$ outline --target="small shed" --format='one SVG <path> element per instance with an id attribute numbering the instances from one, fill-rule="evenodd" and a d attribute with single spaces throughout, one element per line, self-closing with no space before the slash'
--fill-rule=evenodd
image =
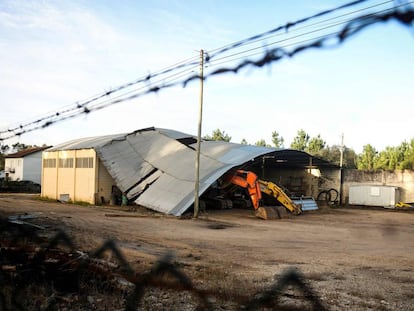
<path id="1" fill-rule="evenodd" d="M 390 207 L 394 207 L 400 200 L 400 190 L 398 187 L 385 185 L 350 185 L 349 190 L 349 204 L 354 205 L 377 206 Z"/>

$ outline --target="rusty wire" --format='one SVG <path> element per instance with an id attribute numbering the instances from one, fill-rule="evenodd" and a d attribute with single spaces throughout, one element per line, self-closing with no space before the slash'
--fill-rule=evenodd
<path id="1" fill-rule="evenodd" d="M 109 240 L 103 243 L 98 249 L 87 254 L 75 251 L 75 244 L 69 235 L 60 230 L 50 241 L 40 237 L 35 231 L 27 230 L 28 225 L 11 223 L 6 219 L 0 219 L 0 238 L 1 242 L 0 255 L 0 304 L 1 310 L 24 310 L 27 302 L 28 289 L 32 284 L 38 288 L 43 286 L 49 293 L 51 297 L 46 297 L 42 303 L 44 310 L 58 310 L 60 305 L 55 295 L 56 291 L 64 292 L 64 288 L 70 287 L 74 292 L 79 291 L 79 284 L 82 276 L 87 275 L 89 280 L 96 279 L 96 283 L 108 281 L 121 277 L 133 287 L 127 294 L 119 294 L 123 303 L 123 309 L 129 311 L 141 309 L 144 293 L 151 288 L 173 291 L 177 293 L 188 291 L 197 302 L 197 310 L 216 310 L 219 306 L 214 305 L 209 298 L 220 297 L 220 293 L 197 288 L 186 274 L 178 268 L 174 261 L 174 256 L 168 252 L 157 261 L 148 272 L 138 273 L 132 269 L 131 265 L 123 255 L 116 242 Z M 279 299 L 290 285 L 302 292 L 305 302 L 309 303 L 314 310 L 327 310 L 316 293 L 315 294 L 303 275 L 297 269 L 293 268 L 286 271 L 272 284 L 262 292 L 252 296 L 249 293 L 248 297 L 254 297 L 247 301 L 241 301 L 239 306 L 239 310 L 256 310 L 267 307 L 275 308 L 280 307 Z M 96 262 L 106 251 L 113 252 L 119 264 L 111 268 L 99 266 Z M 6 268 L 10 266 L 15 268 L 9 272 Z M 19 236 L 19 239 L 13 239 L 12 236 Z M 37 298 L 32 294 L 29 299 Z M 163 277 L 170 276 L 169 280 Z"/>
<path id="2" fill-rule="evenodd" d="M 6 135 L 0 138 L 0 142 L 20 135 L 47 127 L 53 124 L 114 105 L 166 89 L 180 85 L 185 87 L 192 81 L 201 79 L 198 74 L 189 75 L 198 64 L 195 59 L 189 59 L 158 72 L 146 75 L 134 81 L 125 84 L 70 107 L 9 129 L 0 131 L 0 135 Z M 222 67 L 204 75 L 205 80 L 218 75 L 230 73 L 236 74 L 248 67 L 260 68 L 272 64 L 285 58 L 290 58 L 310 49 L 322 49 L 340 45 L 353 36 L 369 26 L 379 23 L 394 20 L 407 27 L 412 27 L 414 16 L 414 11 L 411 7 L 409 2 L 404 2 L 395 6 L 391 11 L 384 12 L 377 14 L 368 14 L 349 20 L 340 31 L 323 36 L 305 44 L 297 46 L 291 50 L 280 47 L 264 50 L 261 58 L 255 60 L 247 59 L 232 67 Z M 217 56 L 248 43 L 253 42 L 281 30 L 288 30 L 294 26 L 325 15 L 341 9 L 354 6 L 367 0 L 360 0 L 351 2 L 331 10 L 327 10 L 300 20 L 280 26 L 268 31 L 210 52 L 206 57 L 206 64 Z M 112 99 L 108 97 L 136 84 L 144 84 L 138 89 L 119 95 Z M 170 74 L 167 79 L 162 76 Z M 154 82 L 154 78 L 161 79 Z M 99 101 L 106 98 L 107 100 Z"/>

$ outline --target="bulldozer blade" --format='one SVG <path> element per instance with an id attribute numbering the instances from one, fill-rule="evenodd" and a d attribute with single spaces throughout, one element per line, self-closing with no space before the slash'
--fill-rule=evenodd
<path id="1" fill-rule="evenodd" d="M 257 217 L 266 220 L 280 219 L 285 218 L 289 218 L 290 216 L 287 210 L 284 206 L 263 206 L 265 207 L 260 207 L 256 210 L 255 215 Z"/>

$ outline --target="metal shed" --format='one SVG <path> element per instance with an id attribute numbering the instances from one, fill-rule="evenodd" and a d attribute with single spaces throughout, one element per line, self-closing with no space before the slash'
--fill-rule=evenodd
<path id="1" fill-rule="evenodd" d="M 196 137 L 173 130 L 151 127 L 130 133 L 80 139 L 75 140 L 56 146 L 48 151 L 90 149 L 95 150 L 97 156 L 119 189 L 133 202 L 159 212 L 180 216 L 194 203 L 194 189 L 195 179 L 194 166 L 196 154 Z M 200 157 L 200 181 L 199 192 L 200 196 L 217 180 L 228 171 L 233 168 L 249 168 L 260 167 L 266 157 L 266 166 L 280 167 L 278 166 L 307 168 L 324 165 L 330 165 L 330 163 L 313 157 L 305 152 L 295 150 L 270 148 L 217 141 L 202 140 L 201 144 Z"/>

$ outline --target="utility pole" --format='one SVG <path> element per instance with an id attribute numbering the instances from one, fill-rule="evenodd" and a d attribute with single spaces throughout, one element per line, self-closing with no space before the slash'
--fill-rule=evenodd
<path id="1" fill-rule="evenodd" d="M 195 180 L 194 203 L 194 218 L 198 218 L 199 212 L 199 183 L 200 175 L 199 177 L 200 167 L 200 156 L 201 138 L 202 122 L 203 100 L 203 89 L 204 75 L 203 71 L 204 65 L 204 52 L 202 48 L 200 51 L 200 86 L 199 109 L 198 131 L 197 138 L 196 154 L 195 169 Z"/>
<path id="2" fill-rule="evenodd" d="M 342 203 L 343 189 L 343 163 L 344 145 L 344 135 L 342 132 L 341 136 L 340 155 L 340 162 L 339 181 L 339 205 L 343 204 Z"/>
<path id="3" fill-rule="evenodd" d="M 341 136 L 341 140 L 340 153 L 340 168 L 342 168 L 343 164 L 343 160 L 344 144 L 344 135 L 342 132 Z"/>

